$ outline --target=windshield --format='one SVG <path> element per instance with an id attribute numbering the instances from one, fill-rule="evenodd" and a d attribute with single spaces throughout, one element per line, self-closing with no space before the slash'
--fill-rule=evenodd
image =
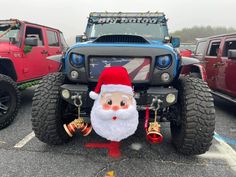
<path id="1" fill-rule="evenodd" d="M 86 34 L 88 38 L 96 38 L 103 35 L 118 35 L 116 34 L 123 35 L 138 35 L 148 39 L 164 39 L 165 36 L 168 36 L 168 32 L 165 18 L 159 18 L 161 17 L 157 18 L 98 18 L 94 19 L 90 18 L 89 21 Z"/>
<path id="2" fill-rule="evenodd" d="M 20 29 L 20 25 L 18 24 L 5 24 L 7 23 L 1 24 L 0 22 L 0 41 L 8 41 L 12 39 L 13 38 L 16 40 L 14 41 L 18 41 L 19 33 Z"/>

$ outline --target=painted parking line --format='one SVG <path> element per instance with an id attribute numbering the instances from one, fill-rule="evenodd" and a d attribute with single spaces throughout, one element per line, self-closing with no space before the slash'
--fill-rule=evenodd
<path id="1" fill-rule="evenodd" d="M 221 139 L 219 139 L 215 137 L 215 139 L 220 143 L 217 145 L 217 149 L 221 152 L 220 153 L 224 154 L 224 158 L 228 163 L 232 170 L 236 171 L 236 153 L 235 151 L 231 146 Z"/>
<path id="2" fill-rule="evenodd" d="M 236 171 L 236 153 L 234 149 L 228 144 L 227 143 L 224 138 L 223 138 L 218 134 L 215 131 L 214 139 L 219 143 L 215 144 L 215 145 L 218 151 L 216 152 L 208 152 L 200 156 L 205 158 L 212 159 L 212 158 L 225 160 L 228 164 L 231 169 L 235 171 Z"/>
<path id="3" fill-rule="evenodd" d="M 6 142 L 0 140 L 0 144 L 5 144 Z"/>
<path id="4" fill-rule="evenodd" d="M 21 148 L 26 144 L 33 138 L 35 137 L 35 136 L 34 132 L 32 132 L 26 136 L 13 147 L 17 148 Z"/>
<path id="5" fill-rule="evenodd" d="M 232 145 L 236 145 L 236 140 L 234 140 L 230 138 L 220 135 L 215 132 L 214 134 L 214 138 L 218 140 L 220 140 L 227 143 Z"/>

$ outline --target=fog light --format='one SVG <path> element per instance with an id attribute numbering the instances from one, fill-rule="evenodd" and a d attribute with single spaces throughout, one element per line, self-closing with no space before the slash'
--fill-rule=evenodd
<path id="1" fill-rule="evenodd" d="M 70 94 L 69 90 L 65 89 L 62 91 L 62 94 L 63 98 L 67 99 L 70 98 Z"/>
<path id="2" fill-rule="evenodd" d="M 72 79 L 77 79 L 79 75 L 80 74 L 76 71 L 71 71 L 71 75 Z"/>
<path id="3" fill-rule="evenodd" d="M 170 77 L 171 76 L 167 73 L 163 73 L 161 76 L 161 80 L 165 82 L 169 81 Z"/>
<path id="4" fill-rule="evenodd" d="M 172 103 L 176 100 L 176 96 L 173 94 L 171 93 L 167 95 L 166 99 L 167 103 Z"/>

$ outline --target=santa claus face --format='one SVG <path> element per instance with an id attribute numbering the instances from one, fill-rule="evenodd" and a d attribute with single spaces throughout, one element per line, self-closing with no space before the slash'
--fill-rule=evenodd
<path id="1" fill-rule="evenodd" d="M 96 133 L 105 138 L 109 140 L 115 141 L 119 141 L 126 138 L 134 133 L 137 128 L 138 122 L 138 112 L 136 109 L 136 102 L 132 95 L 127 94 L 119 92 L 113 92 L 111 93 L 105 93 L 101 94 L 97 100 L 95 100 L 94 105 L 92 109 L 91 116 L 91 122 L 94 129 Z"/>
<path id="2" fill-rule="evenodd" d="M 111 110 L 116 111 L 124 109 L 127 109 L 131 106 L 129 105 L 133 105 L 133 99 L 131 95 L 118 92 L 113 92 L 115 93 L 105 93 L 101 95 L 100 103 L 102 106 L 103 110 Z"/>

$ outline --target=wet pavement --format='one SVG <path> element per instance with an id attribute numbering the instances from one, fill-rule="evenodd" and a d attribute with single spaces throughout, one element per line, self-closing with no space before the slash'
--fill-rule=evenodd
<path id="1" fill-rule="evenodd" d="M 117 159 L 109 157 L 106 149 L 89 149 L 85 147 L 85 143 L 98 142 L 106 142 L 93 132 L 89 137 L 83 137 L 78 134 L 67 144 L 56 146 L 50 146 L 41 142 L 33 136 L 31 122 L 31 106 L 33 93 L 33 89 L 28 89 L 22 92 L 23 97 L 22 104 L 17 117 L 11 126 L 5 129 L 0 131 L 0 169 L 1 177 L 16 176 L 22 177 L 35 176 L 39 177 L 47 176 L 68 177 L 72 176 L 91 177 L 95 176 L 104 177 L 107 172 L 114 173 L 116 177 L 171 176 L 189 176 L 194 177 L 205 176 L 203 177 L 224 176 L 230 177 L 236 176 L 236 110 L 234 105 L 219 99 L 215 100 L 216 110 L 216 136 L 210 149 L 207 153 L 199 156 L 186 156 L 176 153 L 171 143 L 171 138 L 170 134 L 169 123 L 162 123 L 162 131 L 164 138 L 163 144 L 157 145 L 153 145 L 148 143 L 145 138 L 145 133 L 141 126 L 137 131 L 135 135 L 125 140 L 121 144 L 121 157 Z M 24 143 L 25 137 L 28 137 Z"/>

